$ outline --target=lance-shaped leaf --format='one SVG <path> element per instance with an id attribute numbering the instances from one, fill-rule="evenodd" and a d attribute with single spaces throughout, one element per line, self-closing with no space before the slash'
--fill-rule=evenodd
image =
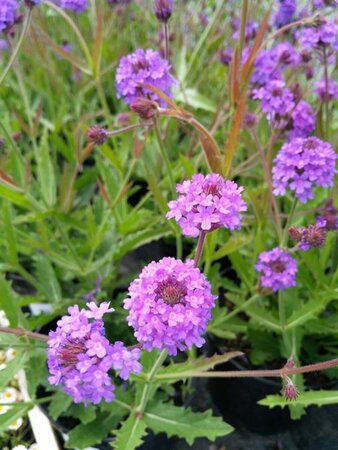
<path id="1" fill-rule="evenodd" d="M 211 411 L 199 412 L 194 412 L 190 409 L 186 409 L 167 403 L 157 404 L 145 412 L 145 421 L 148 427 L 152 429 L 156 433 L 164 432 L 169 436 L 178 436 L 185 439 L 191 446 L 197 437 L 205 437 L 213 441 L 220 436 L 224 436 L 233 431 L 232 427 L 223 421 L 221 417 L 213 417 Z"/>
<path id="2" fill-rule="evenodd" d="M 292 405 L 300 405 L 306 407 L 313 405 L 321 406 L 325 405 L 336 404 L 338 403 L 338 391 L 324 390 L 319 390 L 317 391 L 309 391 L 300 393 L 299 397 L 292 401 Z M 269 395 L 263 399 L 258 402 L 260 405 L 267 406 L 270 408 L 279 407 L 283 408 L 290 405 L 290 401 L 285 400 L 284 396 L 278 395 Z"/>

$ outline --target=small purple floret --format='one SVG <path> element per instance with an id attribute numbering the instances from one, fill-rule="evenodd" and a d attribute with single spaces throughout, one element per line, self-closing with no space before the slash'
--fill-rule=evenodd
<path id="1" fill-rule="evenodd" d="M 61 8 L 70 10 L 74 12 L 79 13 L 83 12 L 87 9 L 88 5 L 88 0 L 59 0 L 59 5 Z"/>
<path id="2" fill-rule="evenodd" d="M 280 28 L 281 27 L 289 23 L 293 20 L 297 8 L 297 4 L 296 0 L 278 0 L 279 4 L 279 9 L 276 14 L 274 20 L 276 27 Z"/>
<path id="3" fill-rule="evenodd" d="M 162 350 L 167 349 L 170 355 L 175 355 L 179 351 L 190 349 L 194 345 L 201 347 L 205 341 L 202 335 L 206 330 L 207 325 L 211 317 L 211 312 L 216 297 L 212 294 L 210 284 L 191 259 L 185 262 L 170 257 L 166 257 L 157 262 L 153 262 L 144 268 L 139 277 L 130 284 L 129 291 L 129 298 L 124 300 L 124 308 L 129 311 L 128 322 L 134 329 L 136 338 L 146 350 L 150 351 L 155 348 Z"/>
<path id="4" fill-rule="evenodd" d="M 262 252 L 259 256 L 257 264 L 255 266 L 256 271 L 260 273 L 260 282 L 263 287 L 272 289 L 275 292 L 291 287 L 296 285 L 296 274 L 298 269 L 296 260 L 290 256 L 288 252 L 279 248 L 274 248 L 273 250 Z"/>
<path id="5" fill-rule="evenodd" d="M 16 0 L 1 0 L 0 3 L 0 31 L 3 31 L 13 25 L 16 17 L 16 12 L 19 7 L 19 2 Z"/>

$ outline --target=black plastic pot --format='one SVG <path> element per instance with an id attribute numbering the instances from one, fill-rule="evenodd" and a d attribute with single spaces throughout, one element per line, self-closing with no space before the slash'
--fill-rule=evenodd
<path id="1" fill-rule="evenodd" d="M 290 429 L 294 423 L 290 418 L 288 409 L 275 408 L 271 409 L 256 403 L 268 395 L 280 393 L 282 387 L 280 382 L 264 378 L 210 378 L 207 385 L 213 401 L 219 411 L 226 422 L 238 429 L 244 430 L 260 434 L 269 434 L 278 433 Z M 217 366 L 216 371 L 236 370 L 240 371 L 246 368 L 236 361 L 229 361 L 231 362 Z"/>

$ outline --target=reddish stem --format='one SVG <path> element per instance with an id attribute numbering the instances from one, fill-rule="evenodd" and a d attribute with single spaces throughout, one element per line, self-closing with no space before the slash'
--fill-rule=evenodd
<path id="1" fill-rule="evenodd" d="M 43 341 L 48 341 L 49 337 L 43 334 L 38 333 L 25 330 L 21 328 L 14 328 L 16 329 L 4 327 L 0 327 L 0 332 L 17 335 L 18 336 L 27 337 Z"/>
<path id="2" fill-rule="evenodd" d="M 202 230 L 201 230 L 197 246 L 194 262 L 195 267 L 198 267 L 199 261 L 202 253 L 206 235 L 206 232 Z"/>

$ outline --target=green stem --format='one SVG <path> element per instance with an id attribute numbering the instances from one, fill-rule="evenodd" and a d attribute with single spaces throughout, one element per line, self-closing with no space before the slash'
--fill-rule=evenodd
<path id="1" fill-rule="evenodd" d="M 282 336 L 286 352 L 286 356 L 288 357 L 291 355 L 292 351 L 292 344 L 290 340 L 290 336 L 286 330 L 287 324 L 286 318 L 285 303 L 285 298 L 283 298 L 283 296 L 282 291 L 278 291 L 278 307 L 280 326 L 282 330 Z"/>
<path id="2" fill-rule="evenodd" d="M 10 59 L 0 79 L 0 86 L 5 79 L 7 75 L 14 63 L 21 47 L 25 36 L 29 27 L 32 15 L 32 8 L 28 8 L 28 10 L 22 29 L 22 31 L 17 42 L 16 46 L 13 51 L 11 55 Z"/>
<path id="3" fill-rule="evenodd" d="M 168 154 L 161 138 L 159 123 L 155 117 L 154 122 L 154 127 L 155 133 L 160 151 L 163 161 L 166 167 L 169 179 L 171 193 L 174 198 L 176 195 L 176 187 Z M 183 249 L 182 236 L 179 231 L 176 235 L 176 255 L 178 259 L 182 258 Z"/>
<path id="4" fill-rule="evenodd" d="M 155 119 L 154 122 L 154 128 L 160 152 L 163 159 L 163 161 L 166 167 L 169 179 L 171 192 L 174 198 L 176 195 L 176 190 L 175 183 L 168 154 L 164 146 L 161 136 L 160 130 L 159 123 L 157 119 Z"/>
<path id="5" fill-rule="evenodd" d="M 224 319 L 223 322 L 226 321 L 235 316 L 240 312 L 244 310 L 256 302 L 256 300 L 261 296 L 257 293 L 255 294 L 247 300 L 241 305 L 236 308 L 228 314 L 227 315 Z"/>
<path id="6" fill-rule="evenodd" d="M 238 45 L 239 53 L 239 61 L 241 62 L 242 57 L 242 53 L 245 43 L 245 35 L 246 27 L 248 12 L 249 4 L 249 0 L 243 0 L 242 5 L 241 20 L 240 29 L 240 33 Z"/>
<path id="7" fill-rule="evenodd" d="M 77 264 L 81 272 L 83 272 L 84 268 L 82 262 L 79 257 L 68 236 L 66 232 L 63 229 L 58 220 L 54 216 L 54 221 L 58 230 L 59 230 L 64 242 L 73 256 L 73 257 Z"/>
<path id="8" fill-rule="evenodd" d="M 292 222 L 293 217 L 296 209 L 298 199 L 295 197 L 293 201 L 293 203 L 284 228 L 282 238 L 280 243 L 280 247 L 282 248 L 286 247 L 288 239 L 288 230 Z"/>
<path id="9" fill-rule="evenodd" d="M 143 413 L 145 410 L 149 397 L 150 390 L 151 386 L 151 382 L 167 356 L 167 350 L 162 350 L 154 364 L 147 378 L 147 382 L 144 387 L 141 398 L 140 403 L 136 409 L 137 413 Z"/>
<path id="10" fill-rule="evenodd" d="M 79 43 L 82 49 L 87 61 L 87 63 L 91 71 L 93 71 L 93 64 L 91 55 L 88 47 L 85 40 L 82 35 L 79 29 L 75 23 L 67 13 L 62 9 L 57 6 L 52 2 L 48 0 L 45 0 L 45 4 L 56 11 L 57 13 L 63 17 L 73 30 L 77 37 Z"/>

